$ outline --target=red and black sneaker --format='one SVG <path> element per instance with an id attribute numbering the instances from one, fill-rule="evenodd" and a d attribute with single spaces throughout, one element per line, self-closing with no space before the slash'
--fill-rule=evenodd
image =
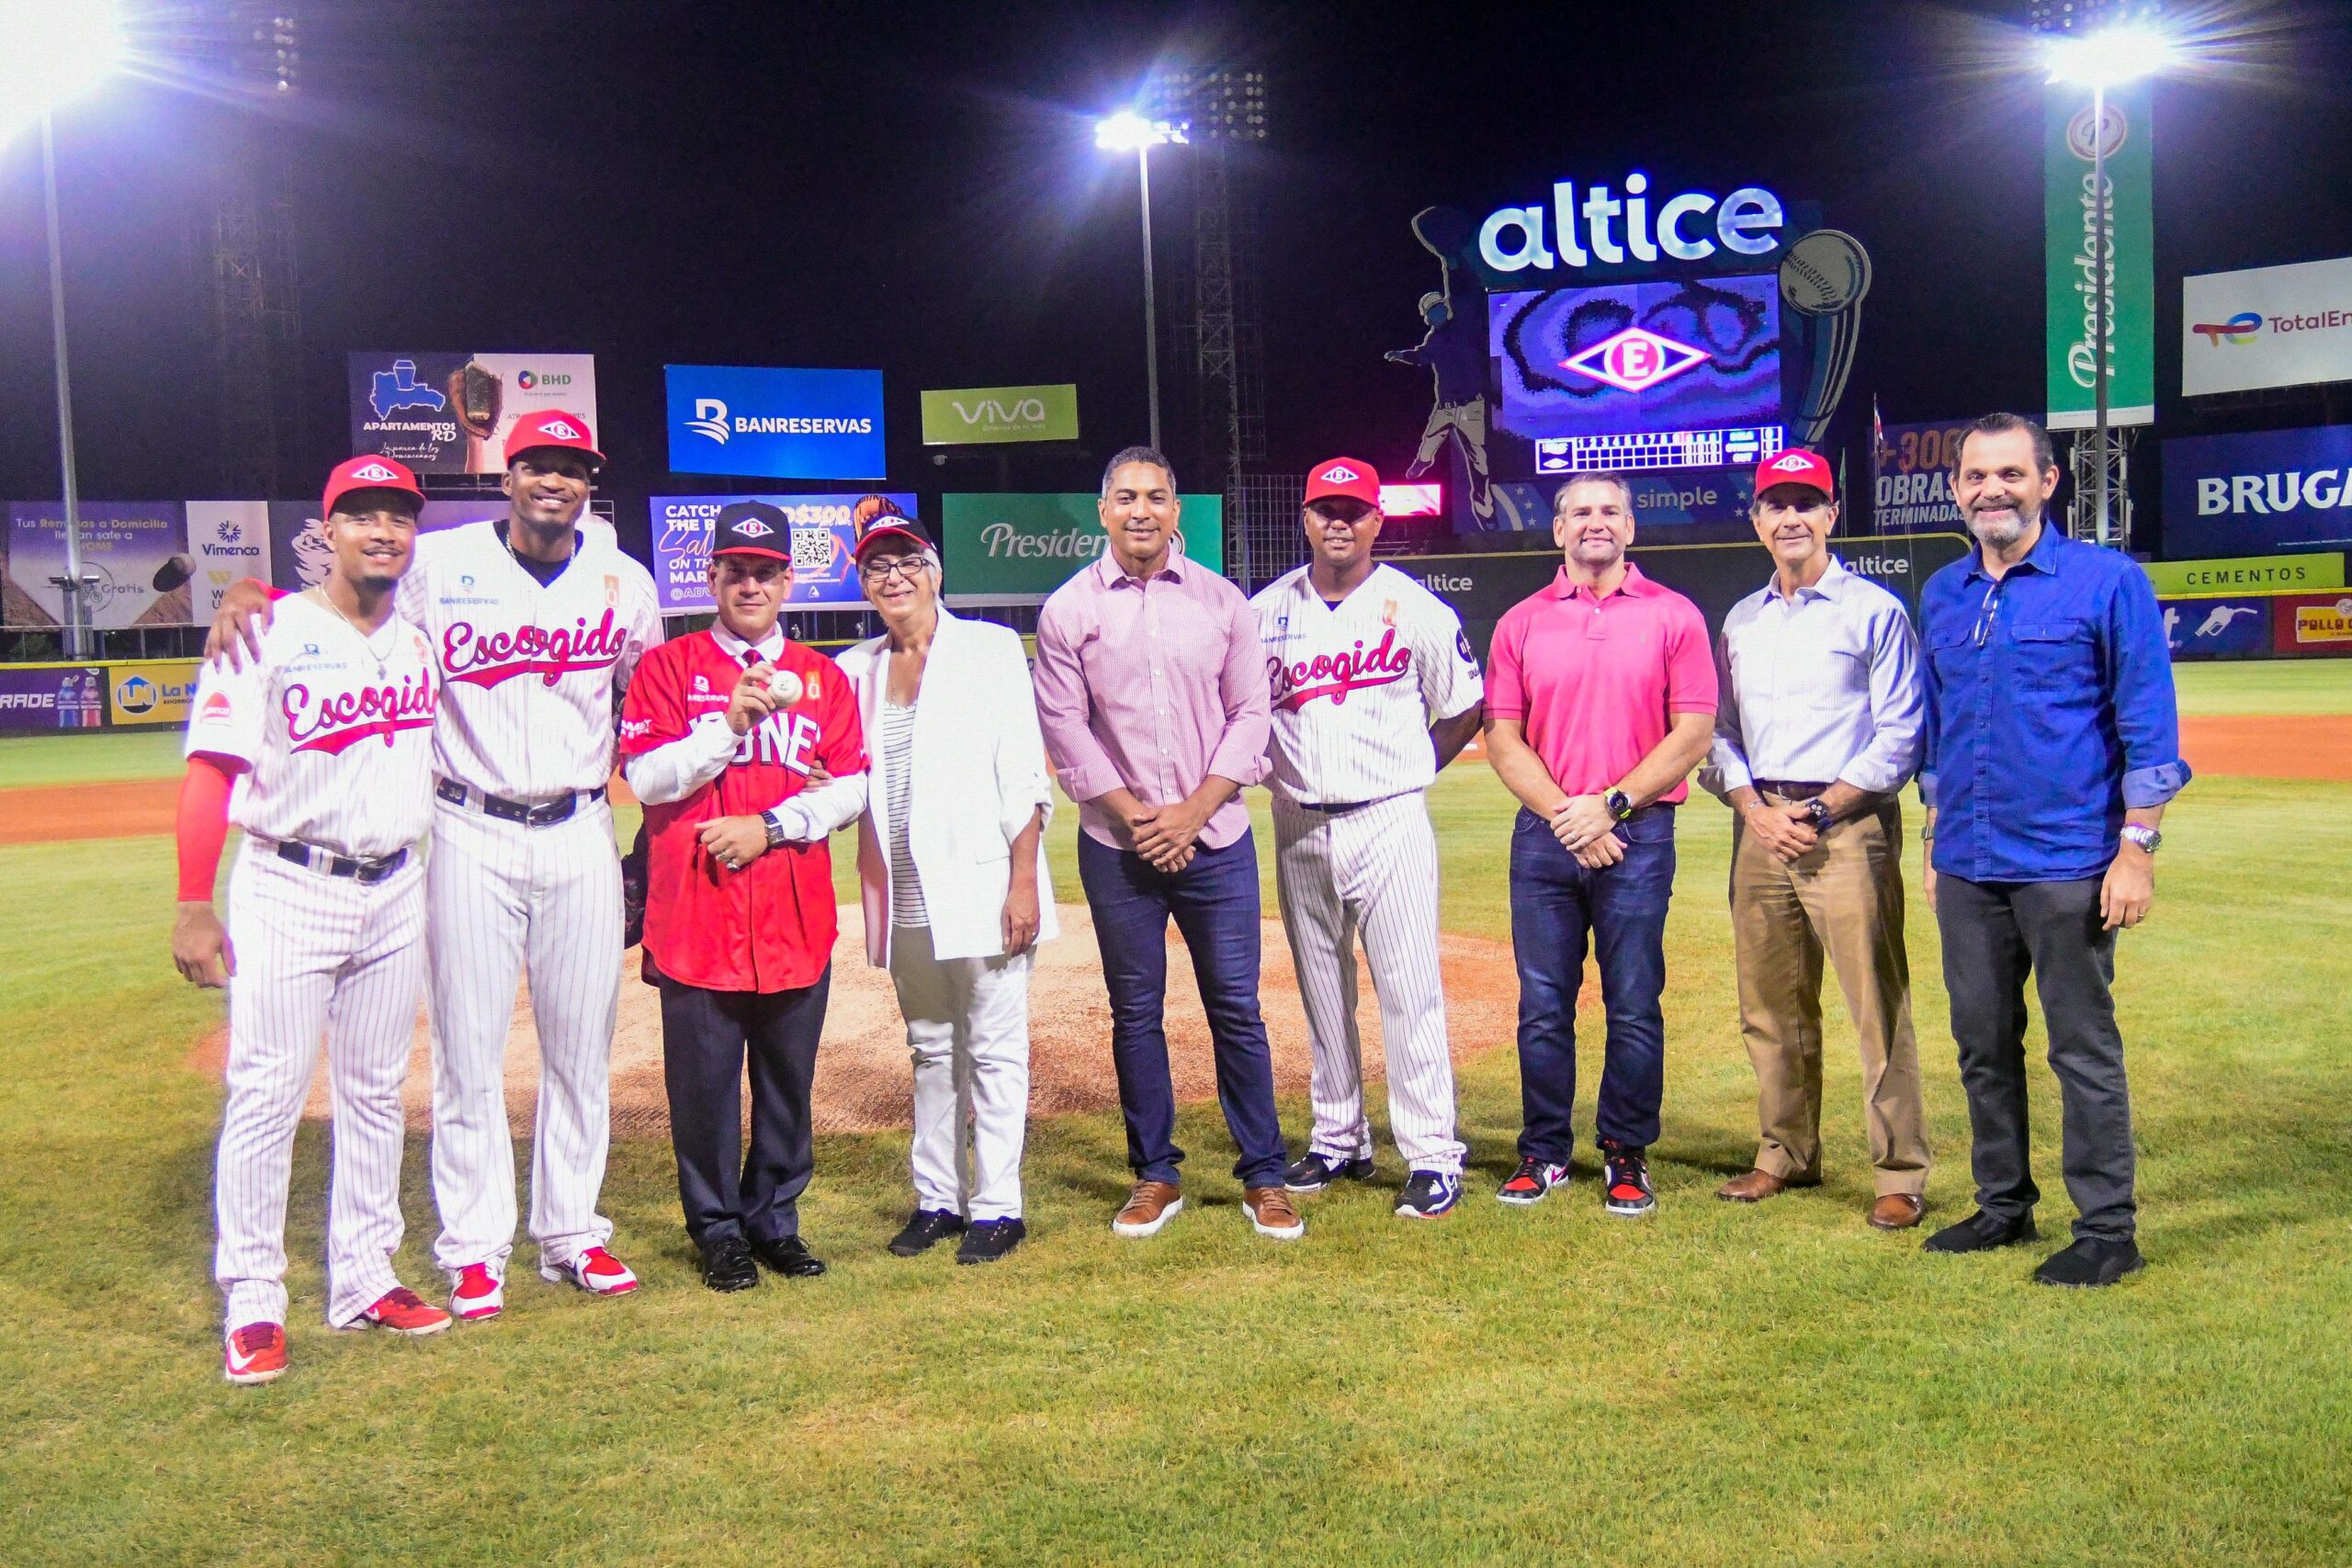
<path id="1" fill-rule="evenodd" d="M 1655 1212 L 1657 1203 L 1646 1168 L 1645 1149 L 1627 1147 L 1606 1138 L 1600 1143 L 1604 1158 L 1603 1197 L 1606 1213 L 1623 1217 L 1641 1217 Z"/>
<path id="2" fill-rule="evenodd" d="M 1518 1206 L 1532 1205 L 1546 1197 L 1554 1188 L 1569 1180 L 1570 1169 L 1566 1163 L 1553 1164 L 1530 1157 L 1521 1159 L 1514 1175 L 1497 1190 L 1496 1196 L 1498 1201 Z"/>

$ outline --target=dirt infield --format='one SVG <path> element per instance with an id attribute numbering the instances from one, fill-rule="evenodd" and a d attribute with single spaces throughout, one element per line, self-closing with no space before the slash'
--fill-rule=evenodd
<path id="1" fill-rule="evenodd" d="M 814 1082 L 815 1125 L 821 1132 L 856 1132 L 905 1128 L 911 1117 L 910 1070 L 902 1026 L 888 976 L 866 964 L 859 909 L 847 905 L 835 951 L 832 992 Z M 1116 1090 L 1109 1053 L 1109 1013 L 1088 912 L 1082 905 L 1063 905 L 1061 937 L 1043 946 L 1032 987 L 1032 1114 L 1046 1115 L 1116 1107 Z M 1458 1061 L 1513 1039 L 1518 981 L 1508 945 L 1447 933 L 1441 943 L 1453 1055 Z M 613 1125 L 618 1136 L 667 1136 L 656 991 L 638 980 L 635 952 L 627 960 L 613 1059 Z M 1261 992 L 1279 1091 L 1298 1094 L 1306 1087 L 1309 1049 L 1288 951 L 1278 922 L 1263 925 Z M 1215 1098 L 1208 1032 L 1186 953 L 1171 932 L 1168 1030 L 1177 1096 L 1188 1103 Z M 505 1086 L 510 1123 L 520 1136 L 532 1125 L 537 1086 L 537 1061 L 527 997 L 521 997 L 509 1036 Z M 420 1133 L 429 1126 L 431 1077 L 427 1031 L 420 1014 L 404 1098 L 408 1124 Z M 1377 1010 L 1366 978 L 1360 1008 L 1367 1081 L 1385 1077 Z M 206 1036 L 188 1059 L 190 1068 L 218 1075 L 225 1060 L 225 1029 Z M 329 1114 L 326 1077 L 317 1073 L 305 1115 L 322 1121 Z"/>

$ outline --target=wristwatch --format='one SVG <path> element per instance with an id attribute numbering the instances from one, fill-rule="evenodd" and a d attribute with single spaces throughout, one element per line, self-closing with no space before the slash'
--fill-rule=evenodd
<path id="1" fill-rule="evenodd" d="M 760 817 L 765 829 L 767 847 L 772 850 L 782 847 L 787 840 L 787 835 L 781 820 L 774 808 L 761 813 Z"/>
<path id="2" fill-rule="evenodd" d="M 1815 796 L 1805 801 L 1804 806 L 1816 833 L 1826 832 L 1832 824 L 1832 815 L 1823 797 Z"/>
<path id="3" fill-rule="evenodd" d="M 2162 841 L 2162 833 L 2154 828 L 2132 825 L 2127 825 L 2120 829 L 2121 838 L 2138 847 L 2145 852 L 2152 855 L 2159 849 Z"/>
<path id="4" fill-rule="evenodd" d="M 1604 795 L 1604 806 L 1614 821 L 1624 822 L 1634 814 L 1634 807 L 1629 795 L 1622 789 L 1611 789 Z"/>

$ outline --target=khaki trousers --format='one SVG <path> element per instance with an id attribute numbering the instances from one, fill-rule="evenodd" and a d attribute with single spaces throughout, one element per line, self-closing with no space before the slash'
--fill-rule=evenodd
<path id="1" fill-rule="evenodd" d="M 1891 799 L 1876 811 L 1833 825 L 1814 851 L 1789 865 L 1736 823 L 1731 894 L 1743 1035 L 1758 1079 L 1760 1139 L 1755 1168 L 1792 1183 L 1819 1181 L 1823 1031 L 1820 996 L 1825 952 L 1835 971 L 1859 1037 L 1867 1128 L 1878 1194 L 1922 1194 L 1929 1162 L 1904 942 L 1900 804 Z"/>

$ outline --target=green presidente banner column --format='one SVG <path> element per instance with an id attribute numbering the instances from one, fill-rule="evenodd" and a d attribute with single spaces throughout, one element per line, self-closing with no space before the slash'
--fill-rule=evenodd
<path id="1" fill-rule="evenodd" d="M 2093 106 L 2089 87 L 2054 83 L 2045 89 L 2045 208 L 2047 270 L 2047 425 L 2053 429 L 2086 429 L 2094 424 L 2099 201 L 2094 190 Z M 2108 90 L 2100 138 L 2104 144 L 2108 220 L 2112 226 L 2108 310 L 2109 424 L 2129 425 L 2154 423 L 2154 308 L 2150 87 L 2143 82 Z"/>
<path id="2" fill-rule="evenodd" d="M 941 498 L 945 596 L 950 605 L 1039 604 L 1076 571 L 1098 559 L 1108 540 L 1099 519 L 1096 495 L 1087 492 L 949 493 Z M 1182 494 L 1180 543 L 1187 558 L 1221 573 L 1224 566 L 1223 496 L 1212 494 Z"/>

